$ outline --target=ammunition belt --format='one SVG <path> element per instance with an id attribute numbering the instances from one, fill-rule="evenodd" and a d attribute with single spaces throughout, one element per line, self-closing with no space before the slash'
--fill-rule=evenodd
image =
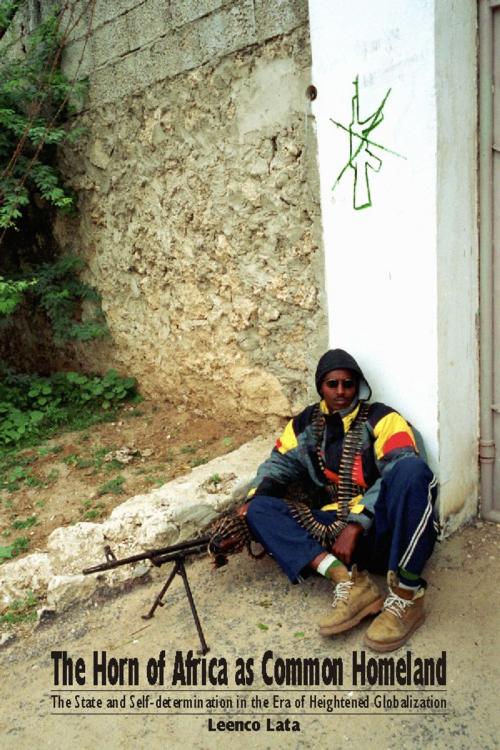
<path id="1" fill-rule="evenodd" d="M 305 530 L 325 548 L 332 548 L 336 538 L 347 524 L 347 522 L 338 519 L 330 524 L 326 524 L 316 519 L 310 507 L 302 503 L 294 501 L 287 500 L 292 516 Z"/>
<path id="2" fill-rule="evenodd" d="M 218 520 L 211 528 L 211 538 L 208 547 L 209 553 L 214 557 L 220 554 L 224 557 L 228 554 L 234 554 L 240 552 L 246 548 L 250 556 L 256 559 L 260 559 L 265 553 L 265 551 L 255 553 L 252 548 L 253 538 L 245 516 L 232 512 Z M 219 561 L 217 567 L 224 563 Z"/>
<path id="3" fill-rule="evenodd" d="M 339 472 L 338 508 L 337 515 L 339 519 L 346 519 L 349 513 L 349 501 L 363 490 L 357 485 L 353 480 L 352 475 L 353 467 L 356 455 L 361 447 L 363 435 L 363 429 L 368 415 L 369 403 L 362 401 L 357 415 L 351 427 L 348 431 L 344 441 Z"/>
<path id="4" fill-rule="evenodd" d="M 333 545 L 337 537 L 347 524 L 347 519 L 349 512 L 349 502 L 363 490 L 353 481 L 352 474 L 355 458 L 361 446 L 363 435 L 363 428 L 367 418 L 369 409 L 369 403 L 362 401 L 356 418 L 345 436 L 340 463 L 338 489 L 336 484 L 329 481 L 326 487 L 331 502 L 338 502 L 337 516 L 336 520 L 330 524 L 322 523 L 315 518 L 311 510 L 306 504 L 291 500 L 287 501 L 294 519 L 313 536 L 323 546 L 328 548 Z M 326 424 L 324 416 L 320 410 L 319 405 L 316 405 L 312 423 L 316 446 L 315 451 L 318 465 L 325 476 L 326 464 L 321 450 Z"/>

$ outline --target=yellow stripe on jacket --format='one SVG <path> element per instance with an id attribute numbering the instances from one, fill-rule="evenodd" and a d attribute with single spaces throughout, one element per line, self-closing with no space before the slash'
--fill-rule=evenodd
<path id="1" fill-rule="evenodd" d="M 396 412 L 392 412 L 381 418 L 374 427 L 375 444 L 374 445 L 376 458 L 379 460 L 386 457 L 394 450 L 405 448 L 413 448 L 417 453 L 416 441 L 412 430 L 404 418 Z"/>
<path id="2" fill-rule="evenodd" d="M 359 494 L 353 498 L 349 501 L 349 512 L 357 514 L 361 513 L 364 508 L 364 504 L 361 503 L 363 495 Z M 334 502 L 321 507 L 321 511 L 327 511 L 338 510 L 338 502 Z"/>
<path id="3" fill-rule="evenodd" d="M 276 442 L 275 447 L 279 452 L 283 454 L 296 447 L 297 447 L 298 443 L 296 435 L 294 429 L 293 424 L 293 420 L 290 420 L 285 427 L 282 433 Z"/>

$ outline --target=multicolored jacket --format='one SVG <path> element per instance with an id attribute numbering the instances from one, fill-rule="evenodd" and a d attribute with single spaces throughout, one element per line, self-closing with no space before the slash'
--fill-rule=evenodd
<path id="1" fill-rule="evenodd" d="M 340 461 L 345 436 L 357 416 L 360 406 L 358 401 L 351 411 L 343 416 L 338 412 L 330 413 L 323 399 L 320 403 L 320 409 L 326 419 L 321 448 L 324 465 L 323 469 L 318 459 L 316 446 L 317 438 L 313 423 L 315 405 L 309 406 L 298 415 L 289 421 L 275 445 L 270 456 L 259 468 L 248 495 L 249 500 L 255 495 L 270 495 L 276 497 L 287 497 L 288 486 L 299 482 L 309 496 L 311 507 L 332 510 L 337 509 L 337 503 L 332 503 L 325 487 L 331 482 L 338 485 Z M 382 403 L 369 404 L 368 416 L 364 425 L 361 446 L 356 454 L 352 468 L 352 479 L 359 488 L 359 494 L 350 500 L 348 521 L 360 523 L 366 530 L 371 526 L 383 476 L 399 459 L 420 453 L 413 429 L 397 411 Z"/>

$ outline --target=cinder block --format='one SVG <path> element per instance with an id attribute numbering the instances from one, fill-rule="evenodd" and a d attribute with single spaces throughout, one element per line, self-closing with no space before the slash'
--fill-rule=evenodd
<path id="1" fill-rule="evenodd" d="M 136 72 L 139 88 L 143 89 L 159 81 L 172 76 L 178 67 L 178 63 L 177 59 L 178 55 L 177 45 L 174 39 L 170 35 L 160 39 L 152 45 L 137 51 L 134 55 L 136 67 Z"/>
<path id="2" fill-rule="evenodd" d="M 191 70 L 201 65 L 204 61 L 196 27 L 190 24 L 181 29 L 169 33 L 151 45 L 133 53 L 136 67 L 136 77 L 139 88 L 143 89 L 159 81 L 171 78 L 185 71 Z"/>
<path id="3" fill-rule="evenodd" d="M 111 69 L 113 84 L 113 91 L 112 100 L 118 99 L 122 99 L 135 91 L 139 88 L 139 84 L 137 76 L 137 71 L 135 58 L 135 54 L 130 54 L 116 61 L 112 64 Z"/>
<path id="4" fill-rule="evenodd" d="M 253 0 L 239 0 L 239 2 L 201 19 L 196 23 L 198 30 L 204 61 L 210 60 L 212 57 L 230 53 L 256 42 L 257 38 L 254 11 Z"/>
<path id="5" fill-rule="evenodd" d="M 127 53 L 130 49 L 128 31 L 126 16 L 121 16 L 112 21 L 96 29 L 92 37 L 92 47 L 94 63 L 97 67 Z"/>
<path id="6" fill-rule="evenodd" d="M 111 20 L 120 16 L 132 9 L 144 4 L 144 0 L 96 0 L 93 18 L 93 27 L 96 28 Z M 168 1 L 164 0 L 164 5 L 168 6 Z"/>
<path id="7" fill-rule="evenodd" d="M 171 27 L 169 10 L 167 0 L 146 0 L 146 2 L 135 8 L 126 14 L 126 20 L 128 28 L 129 41 L 131 49 L 135 49 L 140 48 L 161 36 L 165 35 Z"/>
<path id="8" fill-rule="evenodd" d="M 88 102 L 91 107 L 99 107 L 107 103 L 113 99 L 113 95 L 114 84 L 112 66 L 109 65 L 92 72 L 89 79 L 89 85 Z"/>
<path id="9" fill-rule="evenodd" d="M 137 76 L 137 70 L 135 62 L 135 55 L 130 54 L 98 69 L 93 71 L 89 78 L 89 104 L 93 107 L 98 107 L 118 99 L 128 96 L 139 88 Z"/>
<path id="10" fill-rule="evenodd" d="M 171 0 L 171 6 L 172 22 L 174 26 L 178 27 L 204 16 L 224 6 L 234 4 L 234 0 Z"/>
<path id="11" fill-rule="evenodd" d="M 204 62 L 203 51 L 201 47 L 197 27 L 193 24 L 189 24 L 184 27 L 167 35 L 152 46 L 150 64 L 154 68 L 149 75 L 154 76 L 154 80 L 160 80 L 177 75 L 183 72 L 197 67 Z"/>
<path id="12" fill-rule="evenodd" d="M 149 45 L 133 53 L 135 61 L 138 85 L 141 89 L 146 88 L 161 79 L 162 77 L 153 62 L 153 45 Z M 164 40 L 159 40 L 159 43 Z"/>
<path id="13" fill-rule="evenodd" d="M 307 0 L 271 0 L 255 0 L 255 12 L 258 40 L 262 41 L 278 35 L 288 33 L 301 24 L 307 23 L 308 19 L 308 4 Z"/>

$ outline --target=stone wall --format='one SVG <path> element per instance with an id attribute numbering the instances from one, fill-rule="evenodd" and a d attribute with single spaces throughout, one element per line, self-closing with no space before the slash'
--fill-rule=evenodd
<path id="1" fill-rule="evenodd" d="M 306 0 L 144 0 L 97 0 L 94 4 L 77 0 L 76 13 L 89 6 L 71 35 L 64 62 L 68 75 L 89 76 L 88 101 L 78 120 L 87 130 L 78 145 L 60 156 L 63 172 L 78 194 L 79 218 L 58 221 L 56 232 L 61 245 L 83 255 L 89 264 L 87 279 L 100 290 L 113 342 L 87 347 L 78 354 L 88 368 L 104 370 L 111 365 L 138 378 L 143 391 L 178 401 L 194 399 L 199 410 L 252 417 L 285 416 L 301 407 L 311 395 L 312 371 L 327 338 L 322 288 L 323 272 L 314 126 L 305 90 L 310 82 L 310 46 Z"/>

